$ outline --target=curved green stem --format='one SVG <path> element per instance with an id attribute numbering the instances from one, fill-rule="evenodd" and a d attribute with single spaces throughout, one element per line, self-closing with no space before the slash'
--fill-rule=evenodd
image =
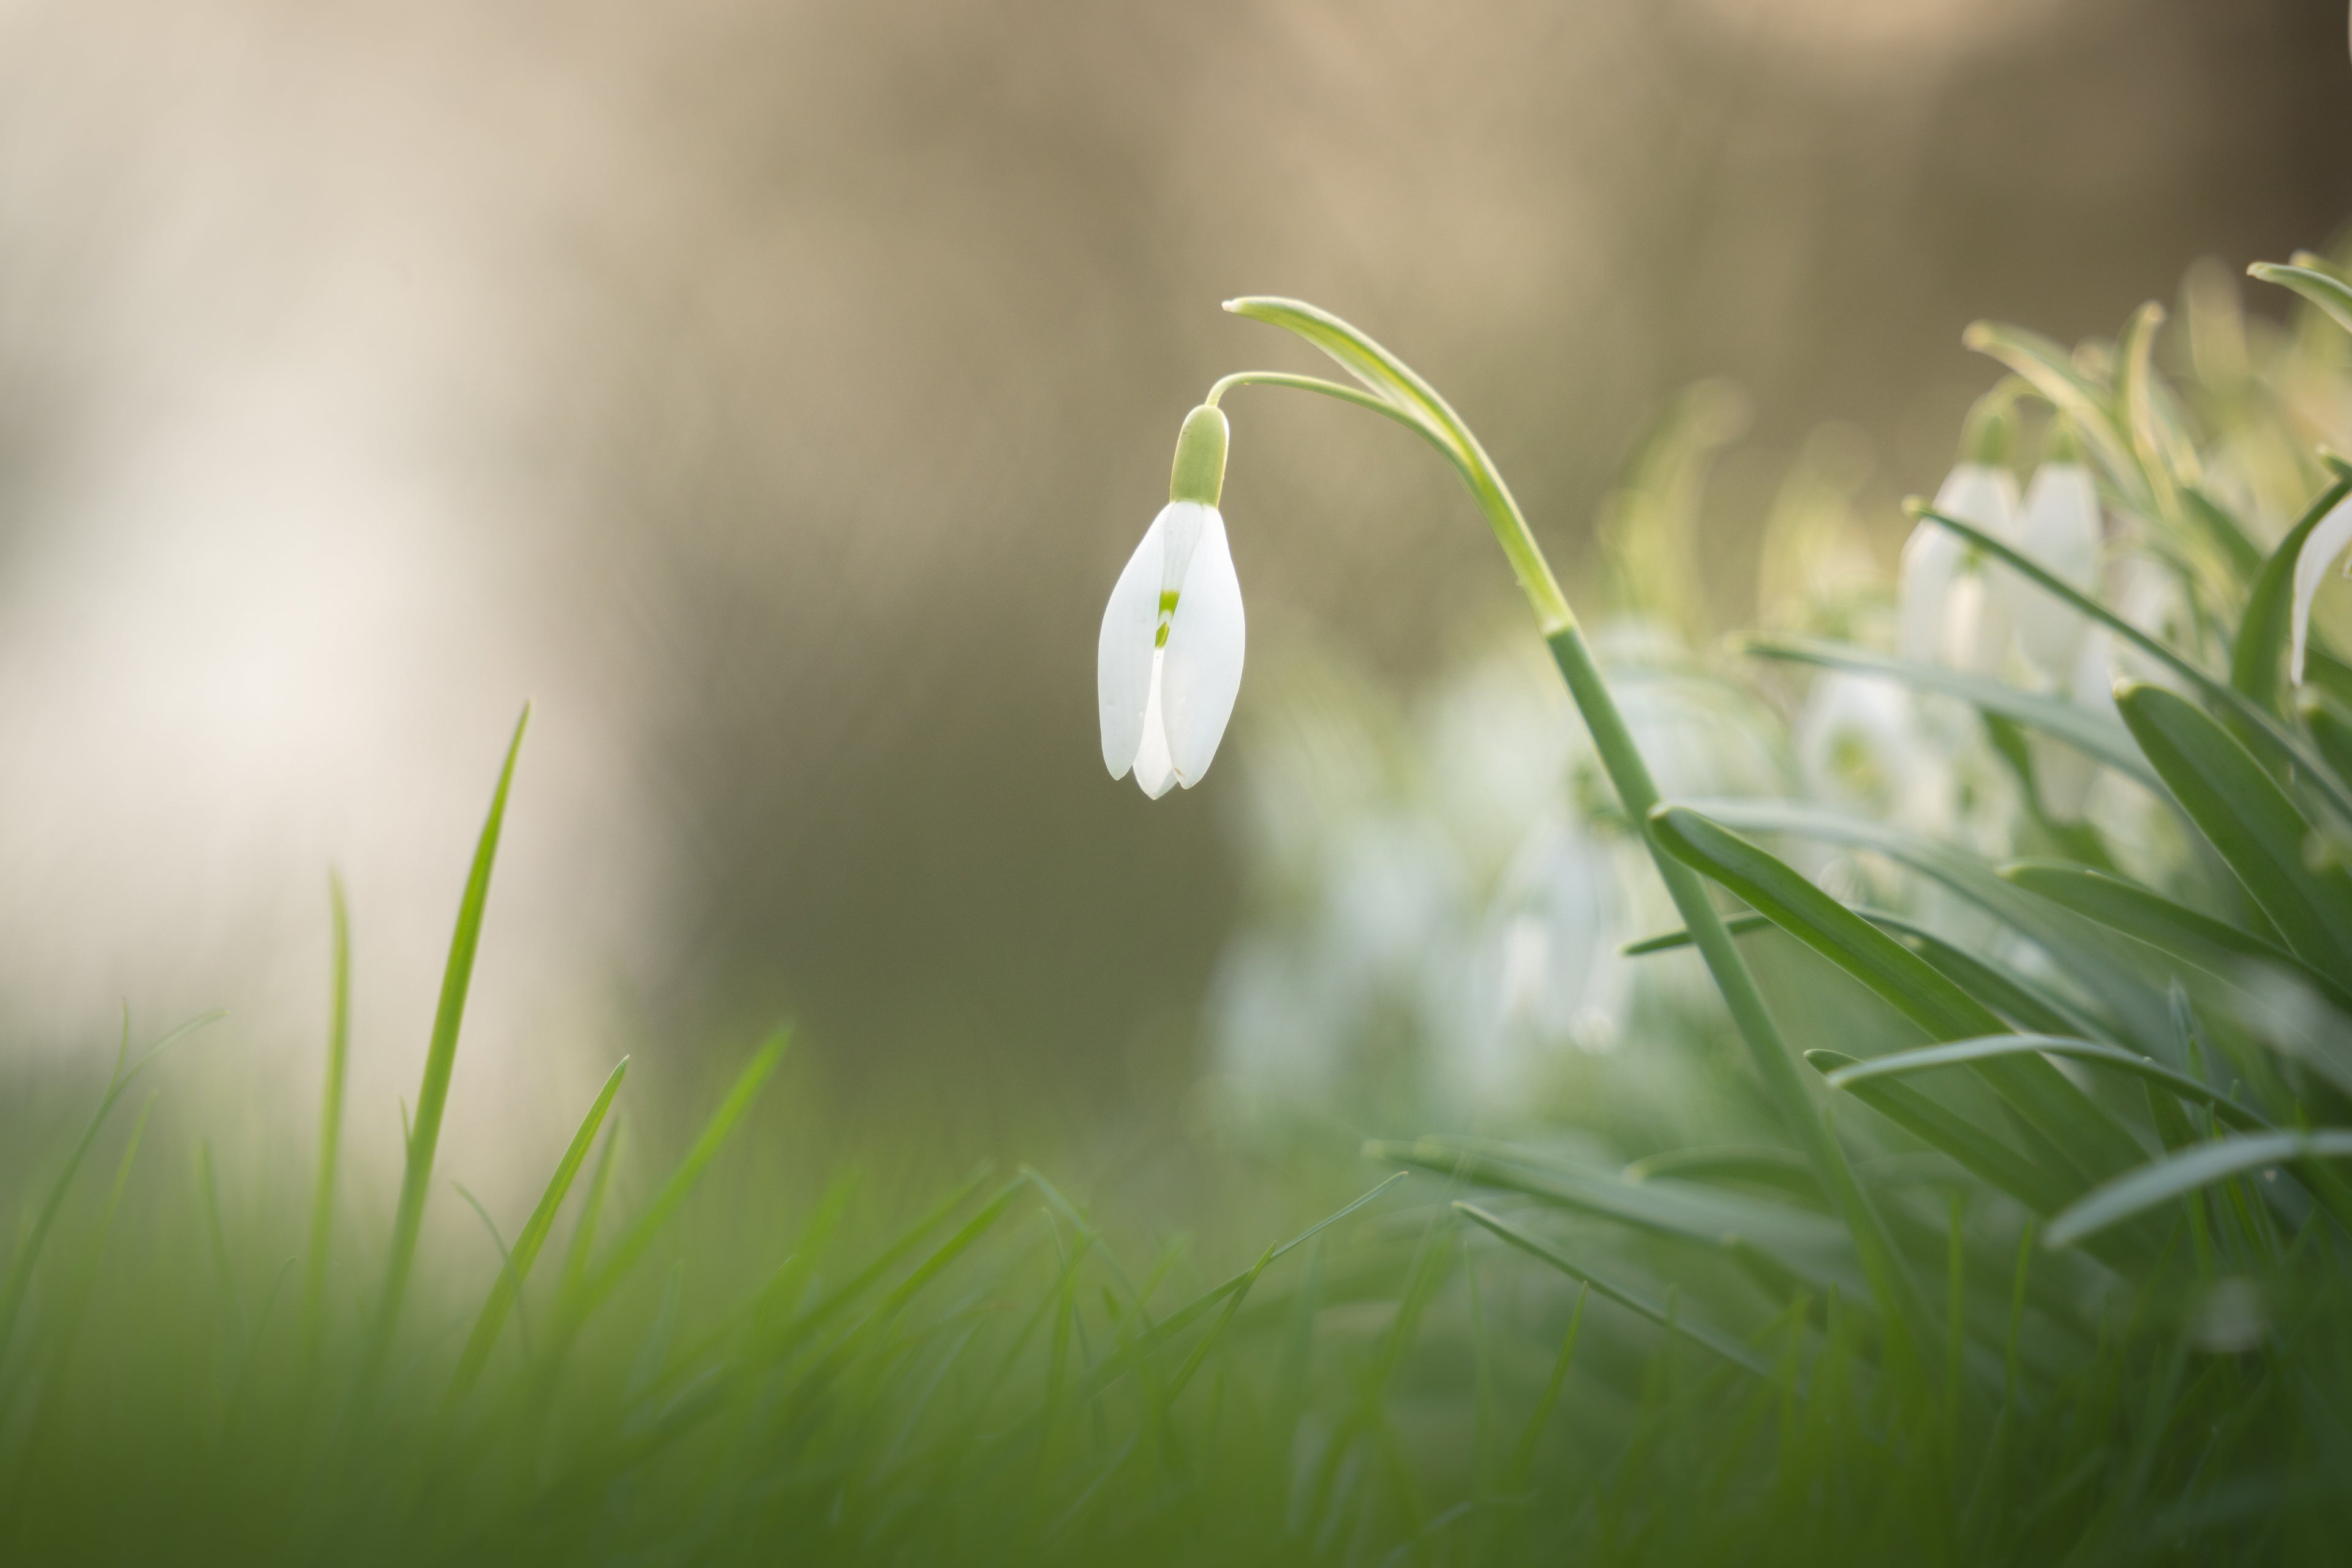
<path id="1" fill-rule="evenodd" d="M 1661 795 L 1570 605 L 1513 495 L 1467 426 L 1429 384 L 1390 353 L 1340 319 L 1300 301 L 1254 297 L 1229 302 L 1226 309 L 1291 330 L 1322 349 L 1372 390 L 1369 395 L 1332 383 L 1266 373 L 1246 373 L 1217 382 L 1209 401 L 1228 386 L 1252 383 L 1298 386 L 1373 408 L 1414 428 L 1452 462 L 1486 518 L 1521 586 L 1628 817 L 1644 825 Z M 1644 828 L 1644 838 L 1660 876 L 1712 974 L 1773 1100 L 1852 1231 L 1860 1260 L 1902 1359 L 1909 1360 L 1908 1325 L 1916 1320 L 1912 1288 L 1898 1261 L 1892 1241 L 1805 1081 L 1698 873 L 1664 852 Z"/>

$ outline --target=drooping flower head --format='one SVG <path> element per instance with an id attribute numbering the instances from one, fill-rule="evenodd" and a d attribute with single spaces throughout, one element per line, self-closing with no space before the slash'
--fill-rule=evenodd
<path id="1" fill-rule="evenodd" d="M 1227 421 L 1218 408 L 1205 405 L 1192 410 L 1182 426 L 1171 474 L 1169 502 L 1156 517 L 1111 591 L 1098 641 L 1098 699 L 1104 762 L 1114 780 L 1132 771 L 1144 794 L 1156 800 L 1176 784 L 1190 788 L 1210 767 L 1235 702 L 1244 662 L 1245 629 L 1239 587 L 1218 505 L 1228 443 Z"/>
<path id="2" fill-rule="evenodd" d="M 1906 542 L 1898 567 L 1897 635 L 1901 657 L 1916 662 L 1937 662 L 1981 673 L 1995 673 L 2006 650 L 2009 630 L 2007 596 L 1995 591 L 1964 540 L 1942 526 L 1922 520 Z M 1939 488 L 1933 509 L 2006 542 L 2014 538 L 2019 505 L 2016 483 L 2003 464 L 2008 446 L 2007 395 L 1998 387 L 1971 412 L 1960 459 Z"/>
<path id="3" fill-rule="evenodd" d="M 2097 586 L 2103 517 L 2095 479 L 2081 458 L 2072 426 L 2061 421 L 2048 458 L 2035 471 L 2026 490 L 2017 525 L 2016 548 L 2057 578 L 2087 595 Z M 2009 617 L 2023 658 L 2052 683 L 2063 683 L 2072 677 L 2088 625 L 2074 610 L 2012 572 L 2000 574 L 2012 604 Z"/>

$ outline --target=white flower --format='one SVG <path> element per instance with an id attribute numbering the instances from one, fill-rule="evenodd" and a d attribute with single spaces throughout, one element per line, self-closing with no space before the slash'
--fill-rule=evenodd
<path id="1" fill-rule="evenodd" d="M 1221 515 L 1213 504 L 1173 500 L 1156 517 L 1114 587 L 1103 620 L 1098 647 L 1098 694 L 1104 761 L 1113 779 L 1132 772 L 1147 796 L 1157 799 L 1173 784 L 1195 784 L 1211 764 L 1237 697 L 1246 640 L 1240 591 Z"/>
<path id="2" fill-rule="evenodd" d="M 2087 595 L 2096 586 L 2101 533 L 2101 511 L 2095 484 L 2088 468 L 2077 461 L 2053 461 L 2039 467 L 2027 489 L 2017 527 L 2016 548 L 2056 578 Z M 2087 625 L 2077 612 L 2015 573 L 2000 574 L 2011 605 L 2010 616 L 2021 653 L 2041 673 L 2055 682 L 2070 676 Z"/>
<path id="3" fill-rule="evenodd" d="M 2005 650 L 2008 628 L 2004 603 L 1991 594 L 1964 540 L 1942 525 L 1922 520 L 1905 546 L 1898 571 L 1898 645 L 1902 658 L 1916 662 L 1938 662 L 1984 673 L 1996 671 Z M 2015 535 L 2018 501 L 2014 480 L 2006 470 L 1976 461 L 1963 461 L 1953 468 L 1937 493 L 1933 510 L 1974 526 L 2005 543 Z"/>
<path id="4" fill-rule="evenodd" d="M 2352 543 L 2352 499 L 2338 503 L 2306 536 L 2295 561 L 2291 616 L 2291 676 L 2296 685 L 2303 683 L 2311 606 L 2330 563 Z"/>

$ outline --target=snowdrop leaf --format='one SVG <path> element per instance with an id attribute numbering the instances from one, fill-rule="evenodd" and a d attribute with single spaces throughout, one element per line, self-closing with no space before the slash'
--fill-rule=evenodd
<path id="1" fill-rule="evenodd" d="M 1688 808 L 1667 804 L 1651 814 L 1651 831 L 1667 851 L 1717 881 L 1874 991 L 1938 1041 L 2004 1033 L 2001 1019 L 1929 963 L 1835 900 L 1776 857 Z M 2027 1058 L 1988 1059 L 1977 1068 L 1980 1076 L 2025 1122 L 2067 1154 L 2085 1159 L 2087 1173 L 2119 1168 L 2138 1159 L 2138 1146 L 2115 1120 L 2047 1061 Z"/>
<path id="2" fill-rule="evenodd" d="M 2308 601 L 2296 607 L 2298 564 L 2312 536 L 2352 494 L 2352 479 L 2340 479 L 2322 493 L 2284 537 L 2261 569 L 2241 622 L 2233 652 L 2231 686 L 2251 701 L 2273 711 L 2278 704 L 2280 659 L 2289 646 L 2294 626 L 2307 626 Z"/>
<path id="3" fill-rule="evenodd" d="M 2267 1127 L 2263 1117 L 2193 1079 L 2143 1056 L 2110 1045 L 2071 1037 L 2035 1034 L 1994 1036 L 1941 1044 L 1876 1058 L 1834 1070 L 1827 1077 L 1832 1088 L 1846 1089 L 1859 1082 L 1974 1064 L 2001 1057 L 2037 1054 L 2084 1061 L 2136 1075 L 2189 1102 L 2211 1107 L 2221 1119 L 2245 1131 Z"/>
<path id="4" fill-rule="evenodd" d="M 1943 885 L 2042 948 L 2054 965 L 2105 1008 L 2124 1038 L 2147 1049 L 2170 1040 L 2171 1020 L 2161 1001 L 2150 993 L 2141 970 L 2118 954 L 2120 940 L 2088 921 L 2011 887 L 1974 855 L 1881 822 L 1808 803 L 1746 797 L 1685 802 L 1716 821 L 1738 831 L 1783 833 L 1880 854 Z"/>
<path id="5" fill-rule="evenodd" d="M 2231 580 L 2242 584 L 2254 578 L 2262 569 L 2263 558 L 2235 517 L 2195 485 L 2184 485 L 2181 489 L 2185 516 L 2200 530 L 2227 563 Z"/>
<path id="6" fill-rule="evenodd" d="M 2352 1131 L 2328 1130 L 2310 1132 L 2263 1132 L 2221 1139 L 2149 1162 L 2093 1191 L 2053 1218 L 2044 1236 L 2044 1245 L 2054 1249 L 2081 1243 L 2118 1224 L 2229 1177 L 2273 1166 L 2352 1157 Z"/>
<path id="7" fill-rule="evenodd" d="M 2250 277 L 2288 289 L 2346 330 L 2352 332 L 2352 287 L 2322 270 L 2310 267 L 2257 261 L 2247 268 Z"/>
<path id="8" fill-rule="evenodd" d="M 2145 488 L 2137 458 L 2118 421 L 2107 389 L 2084 376 L 2060 345 L 2032 331 L 2002 323 L 1980 321 L 1971 324 L 1963 334 L 1963 343 L 1973 352 L 1984 353 L 2009 367 L 2059 409 L 2071 416 L 2110 474 L 2136 502 L 2145 500 Z"/>
<path id="9" fill-rule="evenodd" d="M 1809 639 L 1751 639 L 1743 648 L 1751 657 L 1883 677 L 1918 690 L 1952 697 L 2061 742 L 2154 788 L 2158 781 L 2122 725 L 2074 703 L 2017 688 L 1990 677 L 1954 669 L 1947 666 L 1896 658 L 1861 647 Z"/>
<path id="10" fill-rule="evenodd" d="M 2144 303 L 2132 316 L 2118 342 L 2116 400 L 2123 427 L 2159 510 L 2169 521 L 2179 518 L 2179 486 L 2200 478 L 2193 446 L 2171 417 L 2172 409 L 2151 361 L 2156 332 L 2165 320 L 2164 307 L 2153 300 Z"/>
<path id="11" fill-rule="evenodd" d="M 1752 908 L 1848 973 L 1935 1037 L 1948 1038 L 1998 1031 L 2000 1021 L 1919 958 L 1766 850 L 1687 808 L 1666 804 L 1650 816 L 1650 830 L 1668 852 L 1736 894 Z"/>
<path id="12" fill-rule="evenodd" d="M 2073 1183 L 2042 1167 L 1912 1086 L 1889 1079 L 1854 1084 L 1845 1092 L 1982 1179 L 2042 1215 L 2057 1213 L 2079 1190 Z M 1831 1049 L 1806 1051 L 1807 1062 L 1826 1076 L 1857 1064 L 1858 1058 Z"/>
<path id="13" fill-rule="evenodd" d="M 2306 863 L 2313 826 L 2245 747 L 2195 705 L 2164 688 L 2137 684 L 2118 694 L 2117 707 L 2144 752 L 2177 800 L 2278 930 L 2290 952 L 2326 974 L 2352 974 L 2352 882 L 2340 868 Z"/>
<path id="14" fill-rule="evenodd" d="M 2249 932 L 2165 898 L 2137 884 L 2097 870 L 2048 862 L 2022 861 L 2001 868 L 2000 874 L 2013 885 L 2047 899 L 2183 962 L 2222 977 L 2248 962 L 2276 964 L 2297 974 L 2352 1015 L 2352 994 L 2263 936 Z"/>

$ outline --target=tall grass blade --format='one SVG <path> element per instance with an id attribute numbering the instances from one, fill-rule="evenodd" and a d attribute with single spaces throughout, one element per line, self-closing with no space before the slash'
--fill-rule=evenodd
<path id="1" fill-rule="evenodd" d="M 2203 1143 L 2189 1150 L 2159 1158 L 2099 1187 L 2053 1218 L 2045 1237 L 2045 1246 L 2054 1249 L 2075 1245 L 2117 1224 L 2229 1177 L 2281 1164 L 2352 1158 L 2352 1131 L 2324 1130 L 2313 1131 L 2274 1131 L 2242 1135 Z"/>
<path id="2" fill-rule="evenodd" d="M 780 1029 L 770 1036 L 739 1076 L 732 1088 L 645 1212 L 625 1231 L 602 1266 L 591 1274 L 574 1310 L 583 1316 L 621 1281 L 674 1217 L 754 1102 L 785 1051 L 790 1037 L 788 1030 Z"/>
<path id="3" fill-rule="evenodd" d="M 629 1060 L 625 1056 L 613 1069 L 562 1157 L 539 1202 L 517 1238 L 482 1308 L 455 1368 L 445 1398 L 445 1405 L 456 1405 L 474 1384 L 486 1363 L 506 1319 L 517 1301 L 571 1186 L 598 1133 L 625 1075 Z"/>
<path id="4" fill-rule="evenodd" d="M 32 1275 L 78 1171 L 117 1101 L 166 1047 L 225 1016 L 218 1012 L 205 1013 L 171 1031 L 133 1062 L 128 1059 L 130 1024 L 126 1009 L 121 1042 L 116 1061 L 101 1098 L 16 1250 L 5 1288 L 0 1288 L 0 1352 L 5 1351 L 23 1305 Z"/>
<path id="5" fill-rule="evenodd" d="M 513 773 L 530 718 L 527 705 L 515 728 L 468 874 L 448 954 L 417 1103 L 406 1141 L 406 1157 L 380 1298 L 360 1379 L 361 1406 L 365 1405 L 389 1353 L 408 1283 L 431 1182 L 433 1165 Z"/>
<path id="6" fill-rule="evenodd" d="M 1674 1333 L 1686 1337 L 1769 1384 L 1779 1376 L 1770 1365 L 1746 1345 L 1709 1325 L 1670 1311 L 1649 1298 L 1617 1284 L 1575 1262 L 1552 1247 L 1509 1222 L 1470 1202 L 1455 1201 L 1454 1210 L 1515 1247 L 1535 1257 L 1580 1284 Z"/>
<path id="7" fill-rule="evenodd" d="M 2149 1058 L 2103 1043 L 2046 1035 L 2000 1035 L 1946 1043 L 1872 1058 L 1832 1072 L 1827 1079 L 1833 1089 L 1847 1089 L 1857 1083 L 1982 1062 L 1996 1057 L 2033 1053 L 2087 1062 L 2132 1074 L 2187 1101 L 2211 1108 L 2224 1121 L 2246 1131 L 2266 1130 L 2271 1125 L 2257 1113 L 2193 1079 Z"/>
<path id="8" fill-rule="evenodd" d="M 329 885 L 331 919 L 331 990 L 326 1068 L 320 1119 L 319 1160 L 309 1234 L 304 1288 L 303 1329 L 306 1360 L 315 1360 L 323 1335 L 327 1276 L 344 1105 L 350 1030 L 350 932 L 346 893 L 339 874 L 330 873 Z"/>

